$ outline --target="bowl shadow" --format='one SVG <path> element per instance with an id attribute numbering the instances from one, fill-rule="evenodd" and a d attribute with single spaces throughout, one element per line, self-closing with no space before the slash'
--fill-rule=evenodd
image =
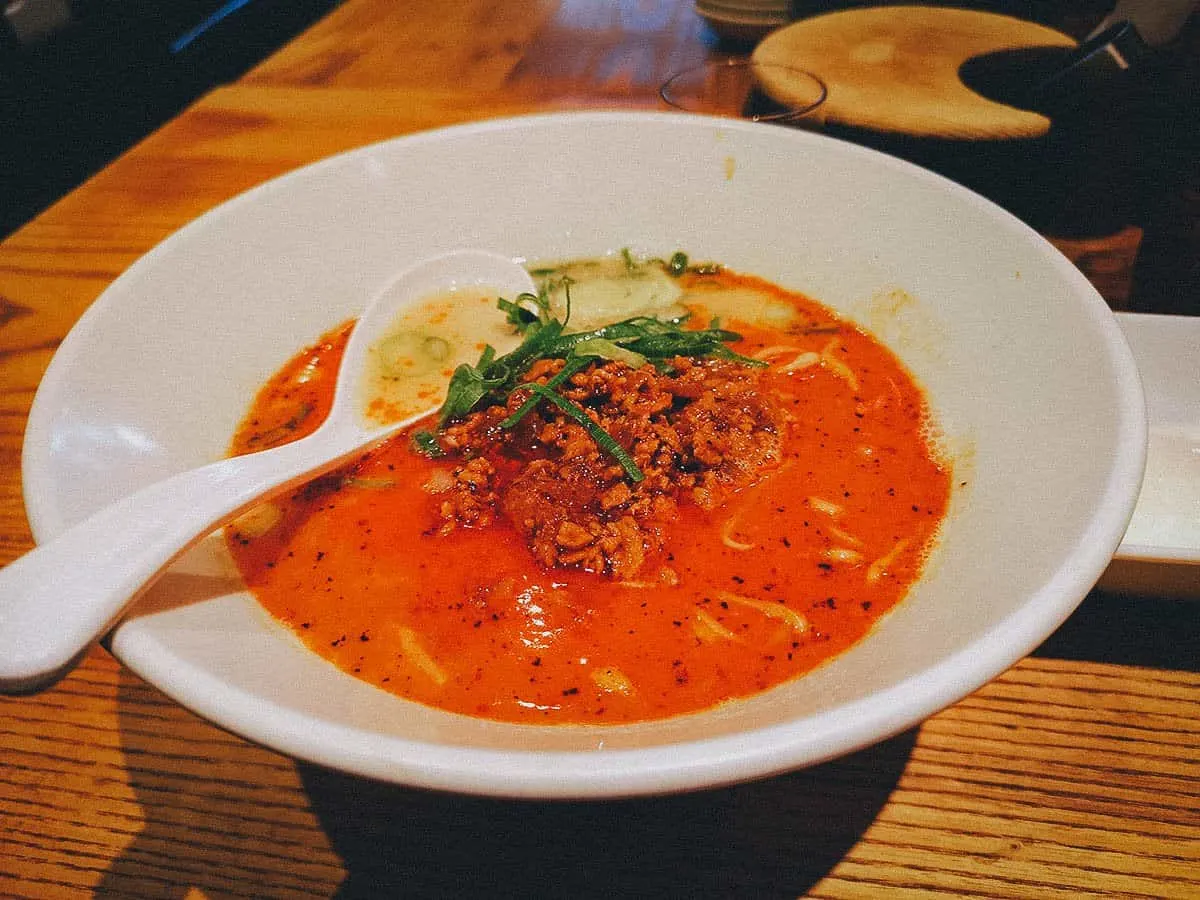
<path id="1" fill-rule="evenodd" d="M 915 729 L 845 758 L 799 772 L 742 785 L 687 794 L 613 801 L 539 802 L 466 797 L 384 785 L 311 766 L 299 768 L 315 814 L 348 872 L 337 897 L 360 898 L 387 896 L 456 897 L 528 896 L 557 897 L 665 896 L 798 896 L 829 873 L 870 827 L 904 771 L 916 739 Z"/>
<path id="2" fill-rule="evenodd" d="M 1194 673 L 1200 672 L 1200 656 L 1195 651 L 1200 645 L 1200 621 L 1193 600 L 1182 597 L 1158 596 L 1109 590 L 1093 590 L 1073 615 L 1032 654 L 1037 657 L 1144 667 Z M 1199 568 L 1196 573 L 1184 570 L 1180 575 L 1180 579 L 1200 577 Z"/>
<path id="3" fill-rule="evenodd" d="M 544 802 L 462 796 L 384 784 L 289 759 L 273 751 L 231 737 L 166 698 L 131 673 L 122 672 L 118 689 L 118 724 L 126 774 L 138 812 L 138 827 L 100 875 L 93 896 L 187 898 L 199 891 L 205 896 L 327 896 L 340 898 L 533 896 L 582 898 L 619 896 L 778 897 L 802 895 L 838 865 L 874 822 L 903 775 L 917 739 L 916 729 L 830 763 L 756 782 L 686 794 L 610 801 Z"/>

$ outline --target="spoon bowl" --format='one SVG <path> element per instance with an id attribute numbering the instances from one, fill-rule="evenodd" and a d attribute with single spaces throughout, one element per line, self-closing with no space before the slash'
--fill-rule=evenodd
<path id="1" fill-rule="evenodd" d="M 528 273 L 512 259 L 485 251 L 461 250 L 430 258 L 400 273 L 372 302 L 354 327 L 339 369 L 334 404 L 325 422 L 307 438 L 256 453 L 219 461 L 169 477 L 112 504 L 0 570 L 0 693 L 28 693 L 48 687 L 69 670 L 91 643 L 112 627 L 133 602 L 175 559 L 209 533 L 256 504 L 341 465 L 360 452 L 383 441 L 425 413 L 383 426 L 366 418 L 360 409 L 368 349 L 392 326 L 399 311 L 418 300 L 461 287 L 484 286 L 509 297 L 536 289 Z"/>

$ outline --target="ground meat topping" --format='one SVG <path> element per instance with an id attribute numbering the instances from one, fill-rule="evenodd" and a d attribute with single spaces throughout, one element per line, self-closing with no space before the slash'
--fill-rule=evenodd
<path id="1" fill-rule="evenodd" d="M 649 557 L 662 548 L 679 503 L 692 503 L 711 510 L 729 494 L 756 481 L 759 471 L 780 463 L 786 414 L 763 384 L 764 371 L 731 361 L 677 357 L 664 374 L 649 364 L 636 369 L 615 361 L 593 365 L 573 375 L 559 390 L 564 397 L 576 404 L 630 454 L 645 477 L 633 484 L 613 458 L 602 451 L 585 429 L 550 403 L 544 403 L 509 430 L 499 424 L 528 398 L 528 392 L 516 390 L 504 406 L 497 405 L 475 412 L 448 426 L 440 436 L 441 448 L 455 462 L 452 486 L 436 495 L 442 531 L 490 525 L 499 514 L 516 526 L 541 565 L 577 567 L 627 580 L 637 574 Z M 544 383 L 562 369 L 562 360 L 542 360 L 531 367 L 524 381 Z"/>

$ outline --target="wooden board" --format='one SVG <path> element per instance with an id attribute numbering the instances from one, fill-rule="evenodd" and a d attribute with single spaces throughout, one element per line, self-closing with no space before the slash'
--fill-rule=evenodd
<path id="1" fill-rule="evenodd" d="M 753 53 L 755 62 L 792 65 L 816 73 L 828 86 L 825 120 L 851 126 L 923 137 L 967 139 L 1003 139 L 1036 137 L 1047 132 L 1050 122 L 1044 115 L 993 101 L 966 87 L 958 73 L 964 63 L 981 55 L 1003 51 L 1075 46 L 1075 40 L 1053 29 L 1004 15 L 957 9 L 916 6 L 893 6 L 840 11 L 799 21 L 768 36 Z M 763 83 L 767 93 L 786 92 L 786 84 Z"/>

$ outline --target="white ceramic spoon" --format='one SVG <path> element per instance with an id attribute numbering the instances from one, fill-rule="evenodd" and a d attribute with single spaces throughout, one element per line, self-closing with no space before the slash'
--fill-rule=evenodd
<path id="1" fill-rule="evenodd" d="M 430 259 L 402 273 L 375 299 L 354 328 L 341 363 L 333 406 L 328 419 L 312 435 L 290 444 L 249 455 L 223 460 L 157 482 L 104 509 L 0 570 L 0 693 L 25 693 L 46 687 L 68 670 L 90 644 L 112 627 L 137 595 L 151 584 L 171 562 L 203 537 L 257 503 L 338 466 L 417 418 L 383 427 L 369 425 L 359 411 L 367 349 L 387 331 L 402 308 L 411 302 L 460 286 L 486 286 L 509 298 L 536 288 L 526 271 L 508 258 L 481 251 L 464 250 Z"/>

